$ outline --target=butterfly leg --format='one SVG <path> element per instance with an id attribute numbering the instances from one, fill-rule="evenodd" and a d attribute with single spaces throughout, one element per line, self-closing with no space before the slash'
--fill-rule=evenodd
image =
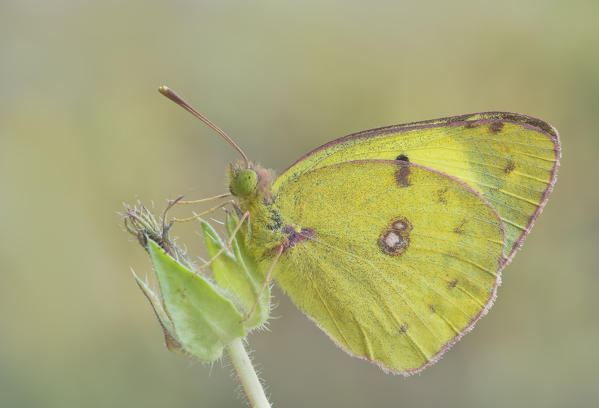
<path id="1" fill-rule="evenodd" d="M 212 197 L 205 199 L 198 200 L 192 201 L 184 201 L 182 200 L 184 196 L 180 196 L 173 200 L 167 200 L 167 205 L 163 212 L 162 216 L 163 230 L 166 226 L 167 213 L 177 204 L 195 204 L 208 201 L 219 198 L 224 198 L 228 196 L 226 193 L 221 195 Z M 168 226 L 172 225 L 172 221 Z"/>
<path id="2" fill-rule="evenodd" d="M 209 214 L 223 207 L 232 203 L 232 202 L 227 201 L 229 202 L 222 203 L 211 208 L 205 211 L 195 215 L 191 217 L 179 219 L 180 218 L 172 218 L 169 223 L 182 222 L 186 222 L 195 220 L 200 218 L 205 215 Z M 186 203 L 188 202 L 184 202 L 182 203 Z"/>
<path id="3" fill-rule="evenodd" d="M 212 201 L 224 198 L 230 197 L 232 195 L 229 193 L 226 193 L 218 195 L 202 199 L 190 201 L 183 201 L 179 199 L 173 200 L 172 199 L 173 204 L 191 205 L 198 204 L 205 202 Z"/>
<path id="4" fill-rule="evenodd" d="M 250 310 L 241 322 L 247 321 L 252 315 L 256 308 L 259 301 L 266 288 L 270 282 L 272 273 L 281 255 L 286 247 L 286 242 L 278 246 L 276 255 L 268 271 L 263 284 L 259 292 L 256 297 L 256 299 Z"/>
<path id="5" fill-rule="evenodd" d="M 230 249 L 234 238 L 241 227 L 246 220 L 247 219 L 249 221 L 250 214 L 249 211 L 246 211 L 241 218 L 225 244 L 211 259 L 207 261 L 197 269 L 195 273 L 197 274 L 201 271 L 206 268 L 220 255 L 227 249 Z"/>

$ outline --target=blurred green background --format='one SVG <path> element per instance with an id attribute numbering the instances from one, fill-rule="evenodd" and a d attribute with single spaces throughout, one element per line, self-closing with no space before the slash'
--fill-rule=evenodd
<path id="1" fill-rule="evenodd" d="M 546 119 L 560 131 L 564 157 L 555 191 L 522 251 L 506 270 L 496 305 L 477 327 L 434 366 L 411 378 L 386 375 L 375 366 L 346 356 L 278 291 L 271 330 L 250 335 L 250 347 L 276 407 L 587 406 L 599 404 L 597 377 L 599 330 L 598 194 L 596 165 L 599 152 L 599 1 L 454 1 L 450 2 L 346 1 L 29 1 L 0 1 L 0 10 L 0 407 L 238 407 L 244 404 L 226 361 L 208 365 L 191 362 L 164 349 L 160 327 L 131 277 L 130 266 L 143 275 L 151 270 L 145 254 L 123 230 L 118 213 L 123 203 L 140 199 L 162 209 L 166 198 L 185 194 L 190 200 L 224 192 L 225 165 L 239 156 L 221 138 L 156 92 L 158 86 L 166 83 L 232 135 L 252 159 L 280 171 L 312 148 L 350 132 L 397 123 L 486 110 L 515 111 Z M 191 224 L 176 230 L 193 252 L 201 253 L 202 243 Z"/>

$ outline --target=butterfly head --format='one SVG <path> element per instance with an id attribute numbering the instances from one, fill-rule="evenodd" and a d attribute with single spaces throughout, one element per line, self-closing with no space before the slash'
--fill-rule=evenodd
<path id="1" fill-rule="evenodd" d="M 247 168 L 244 161 L 229 165 L 229 189 L 232 195 L 242 199 L 246 199 L 258 194 L 266 192 L 269 188 L 274 178 L 274 172 L 271 170 L 265 169 L 250 162 Z"/>

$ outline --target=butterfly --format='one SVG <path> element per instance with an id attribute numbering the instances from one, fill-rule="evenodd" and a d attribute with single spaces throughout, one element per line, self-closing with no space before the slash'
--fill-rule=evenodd
<path id="1" fill-rule="evenodd" d="M 342 349 L 351 355 L 374 363 L 387 372 L 408 375 L 418 372 L 433 363 L 475 325 L 494 303 L 503 269 L 513 258 L 541 212 L 555 183 L 562 149 L 557 131 L 548 123 L 522 114 L 502 112 L 477 113 L 384 127 L 352 134 L 330 142 L 305 155 L 276 178 L 274 172 L 249 161 L 246 155 L 225 133 L 188 105 L 170 89 L 163 87 L 159 91 L 194 114 L 222 135 L 241 153 L 243 160 L 230 165 L 228 173 L 230 191 L 242 216 L 236 231 L 264 274 L 264 288 L 273 278 L 300 309 Z"/>

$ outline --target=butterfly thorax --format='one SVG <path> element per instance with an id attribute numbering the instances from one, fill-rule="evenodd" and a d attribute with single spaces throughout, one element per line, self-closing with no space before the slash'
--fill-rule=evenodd
<path id="1" fill-rule="evenodd" d="M 275 175 L 273 171 L 252 163 L 247 168 L 244 162 L 239 162 L 230 166 L 228 175 L 229 179 L 229 188 L 233 196 L 237 197 L 239 209 L 244 213 L 249 211 L 249 221 L 250 229 L 242 228 L 239 233 L 246 239 L 248 246 L 254 253 L 257 259 L 268 257 L 276 247 L 282 243 L 288 234 L 284 231 L 285 226 L 276 209 L 274 197 L 271 190 Z"/>

